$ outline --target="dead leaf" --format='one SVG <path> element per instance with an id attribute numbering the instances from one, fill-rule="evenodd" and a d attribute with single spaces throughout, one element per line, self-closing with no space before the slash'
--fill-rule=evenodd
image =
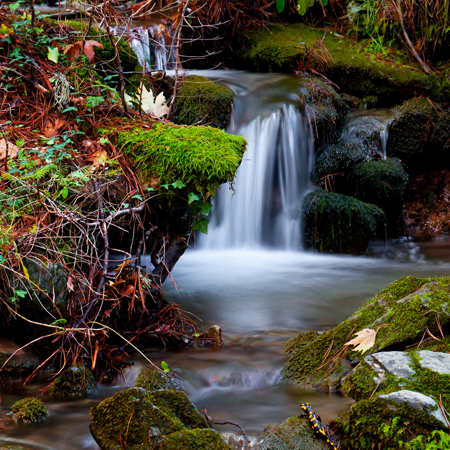
<path id="1" fill-rule="evenodd" d="M 142 83 L 136 94 L 136 98 L 140 101 L 142 108 L 146 113 L 153 117 L 160 118 L 168 113 L 170 109 L 166 104 L 166 99 L 162 92 L 155 98 L 151 89 L 148 92 L 145 86 Z"/>
<path id="2" fill-rule="evenodd" d="M 86 40 L 84 46 L 83 53 L 87 56 L 89 60 L 93 63 L 95 62 L 95 54 L 94 47 L 98 47 L 102 49 L 104 48 L 101 43 L 93 40 Z M 83 46 L 82 41 L 78 41 L 73 44 L 70 44 L 65 47 L 64 52 L 69 60 L 77 58 L 80 54 Z"/>
<path id="3" fill-rule="evenodd" d="M 355 334 L 358 336 L 343 345 L 353 345 L 357 346 L 352 351 L 361 351 L 362 353 L 371 348 L 372 348 L 375 342 L 377 331 L 372 329 L 366 328 L 359 332 Z"/>
<path id="4" fill-rule="evenodd" d="M 85 159 L 89 162 L 91 162 L 94 167 L 94 168 L 103 167 L 108 161 L 109 160 L 107 152 L 104 150 L 98 150 L 88 157 Z"/>
<path id="5" fill-rule="evenodd" d="M 1 139 L 0 142 L 0 160 L 5 159 L 7 154 L 10 158 L 14 159 L 16 158 L 19 150 L 19 147 L 14 144 L 10 142 L 6 142 L 5 139 Z"/>
<path id="6" fill-rule="evenodd" d="M 48 121 L 44 130 L 44 133 L 45 137 L 50 138 L 59 135 L 58 129 L 62 127 L 65 123 L 64 119 L 57 118 L 54 124 L 52 122 Z"/>
<path id="7" fill-rule="evenodd" d="M 67 282 L 67 288 L 69 292 L 73 292 L 74 290 L 74 285 L 73 280 L 71 275 L 69 275 Z"/>
<path id="8" fill-rule="evenodd" d="M 134 286 L 130 284 L 122 291 L 121 290 L 121 295 L 126 296 L 130 296 L 135 292 L 135 288 Z"/>

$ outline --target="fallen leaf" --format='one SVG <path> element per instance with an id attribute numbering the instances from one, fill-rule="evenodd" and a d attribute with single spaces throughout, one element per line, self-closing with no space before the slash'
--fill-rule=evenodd
<path id="1" fill-rule="evenodd" d="M 51 61 L 55 63 L 58 63 L 59 55 L 60 57 L 59 50 L 57 47 L 48 47 L 48 49 L 47 58 Z"/>
<path id="2" fill-rule="evenodd" d="M 128 285 L 122 292 L 121 290 L 121 295 L 126 296 L 131 296 L 135 291 L 135 287 L 132 285 Z"/>
<path id="3" fill-rule="evenodd" d="M 69 275 L 67 282 L 67 287 L 68 291 L 73 292 L 74 290 L 74 285 L 73 280 L 71 275 Z"/>
<path id="4" fill-rule="evenodd" d="M 98 47 L 102 49 L 104 48 L 101 43 L 93 40 L 86 40 L 84 46 L 83 53 L 87 56 L 89 60 L 93 63 L 95 62 L 95 54 L 94 47 Z M 70 44 L 65 47 L 64 52 L 69 60 L 77 58 L 80 54 L 83 46 L 82 41 L 78 41 L 73 44 Z"/>
<path id="5" fill-rule="evenodd" d="M 146 87 L 142 83 L 136 94 L 137 99 L 141 102 L 142 109 L 148 114 L 156 118 L 159 118 L 165 115 L 169 112 L 169 108 L 166 104 L 166 100 L 162 92 L 155 99 L 152 91 L 147 91 Z"/>
<path id="6" fill-rule="evenodd" d="M 44 133 L 45 137 L 50 138 L 59 135 L 58 130 L 60 128 L 66 123 L 63 119 L 57 118 L 54 124 L 52 122 L 48 121 L 44 130 Z"/>
<path id="7" fill-rule="evenodd" d="M 10 158 L 14 159 L 16 158 L 19 150 L 18 146 L 10 142 L 6 142 L 5 139 L 1 139 L 0 142 L 0 160 L 5 159 L 7 154 Z"/>
<path id="8" fill-rule="evenodd" d="M 103 167 L 108 161 L 109 160 L 107 152 L 104 150 L 98 150 L 91 155 L 87 158 L 85 159 L 89 162 L 91 162 L 94 167 L 94 168 Z"/>
<path id="9" fill-rule="evenodd" d="M 372 329 L 366 328 L 361 331 L 357 333 L 355 338 L 351 340 L 343 345 L 353 345 L 357 346 L 352 351 L 361 351 L 362 353 L 369 349 L 373 347 L 377 333 L 378 332 Z"/>

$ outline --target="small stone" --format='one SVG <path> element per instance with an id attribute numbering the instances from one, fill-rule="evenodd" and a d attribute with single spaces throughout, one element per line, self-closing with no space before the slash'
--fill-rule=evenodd
<path id="1" fill-rule="evenodd" d="M 49 415 L 48 411 L 44 404 L 40 399 L 32 397 L 27 397 L 15 403 L 12 407 L 12 419 L 18 423 L 33 424 L 39 423 L 45 420 Z"/>
<path id="2" fill-rule="evenodd" d="M 420 359 L 419 363 L 422 369 L 429 369 L 440 374 L 450 374 L 450 354 L 438 352 L 424 350 L 417 353 Z"/>
<path id="3" fill-rule="evenodd" d="M 405 403 L 414 409 L 421 410 L 427 413 L 435 418 L 442 423 L 445 428 L 448 428 L 448 426 L 443 415 L 443 414 L 436 401 L 429 397 L 423 394 L 417 392 L 406 390 L 399 391 L 384 395 L 380 395 L 379 398 L 383 398 L 390 401 L 397 403 Z"/>
<path id="4" fill-rule="evenodd" d="M 221 346 L 223 342 L 222 337 L 221 327 L 217 325 L 212 325 L 214 326 L 211 326 L 207 333 L 206 337 L 213 340 L 212 341 L 214 346 Z"/>

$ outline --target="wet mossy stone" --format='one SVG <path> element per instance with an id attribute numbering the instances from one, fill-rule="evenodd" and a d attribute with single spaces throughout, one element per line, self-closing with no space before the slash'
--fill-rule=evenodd
<path id="1" fill-rule="evenodd" d="M 216 128 L 199 126 L 183 126 L 156 124 L 150 130 L 138 129 L 127 132 L 119 132 L 117 138 L 118 144 L 134 164 L 144 185 L 148 185 L 156 178 L 160 184 L 171 183 L 181 181 L 189 192 L 196 191 L 203 193 L 209 192 L 213 193 L 223 183 L 233 180 L 246 148 L 246 142 L 244 138 L 228 134 Z"/>
<path id="2" fill-rule="evenodd" d="M 347 37 L 340 37 L 333 33 L 326 33 L 322 30 L 312 28 L 302 24 L 292 24 L 290 25 L 273 25 L 266 29 L 247 33 L 241 38 L 242 48 L 235 53 L 235 61 L 239 68 L 250 69 L 261 71 L 295 71 L 302 67 L 311 68 L 321 71 L 324 67 L 326 76 L 347 93 L 362 96 L 377 96 L 382 104 L 394 104 L 399 101 L 413 96 L 417 93 L 425 95 L 431 91 L 434 79 L 415 69 L 415 65 L 406 58 L 397 57 L 388 63 L 377 60 L 371 52 L 366 52 L 363 43 L 355 41 Z M 315 59 L 311 57 L 311 49 L 315 47 L 320 40 L 329 53 L 328 63 L 324 64 L 322 59 Z"/>
<path id="3" fill-rule="evenodd" d="M 15 403 L 12 407 L 12 411 L 11 415 L 13 420 L 19 423 L 30 424 L 34 424 L 42 422 L 46 419 L 49 415 L 48 411 L 44 404 L 40 399 L 32 397 L 27 397 Z"/>
<path id="4" fill-rule="evenodd" d="M 214 82 L 203 76 L 190 75 L 183 80 L 177 92 L 174 108 L 174 122 L 181 125 L 206 125 L 222 129 L 226 129 L 229 122 L 233 103 L 235 95 L 231 89 Z"/>
<path id="5" fill-rule="evenodd" d="M 175 382 L 171 378 L 170 376 L 163 372 L 152 366 L 148 366 L 141 369 L 139 372 L 135 382 L 135 387 L 139 387 L 143 388 L 149 392 L 151 392 L 162 389 L 166 389 L 177 390 L 178 388 Z"/>
<path id="6" fill-rule="evenodd" d="M 303 201 L 303 240 L 305 248 L 316 250 L 320 252 L 333 253 L 359 254 L 364 253 L 371 237 L 375 236 L 376 232 L 382 228 L 385 222 L 385 215 L 382 210 L 375 205 L 371 205 L 341 194 L 317 190 L 308 194 Z"/>
<path id="7" fill-rule="evenodd" d="M 348 140 L 330 146 L 317 157 L 310 177 L 312 182 L 318 186 L 323 188 L 331 186 L 336 192 L 346 194 L 351 194 L 352 188 L 352 175 L 357 164 L 362 162 L 369 161 L 371 157 L 371 151 L 365 140 Z"/>
<path id="8" fill-rule="evenodd" d="M 314 78 L 309 78 L 306 83 L 302 98 L 305 103 L 307 113 L 312 125 L 316 143 L 326 141 L 331 143 L 341 130 L 344 123 L 345 117 L 350 110 L 347 104 L 331 85 L 321 80 Z"/>
<path id="9" fill-rule="evenodd" d="M 325 441 L 314 438 L 314 433 L 308 420 L 300 417 L 292 417 L 287 419 L 278 425 L 274 426 L 270 425 L 266 428 L 259 443 L 261 450 L 290 450 L 294 449 L 323 450 L 330 450 L 330 446 Z"/>
<path id="10" fill-rule="evenodd" d="M 391 284 L 368 301 L 349 318 L 336 327 L 321 334 L 315 332 L 301 333 L 286 344 L 285 351 L 291 355 L 285 367 L 284 377 L 300 384 L 333 389 L 341 386 L 342 378 L 350 373 L 352 368 L 349 362 L 357 363 L 366 356 L 394 346 L 401 350 L 415 343 L 419 344 L 427 329 L 434 335 L 441 334 L 433 310 L 439 315 L 441 328 L 450 325 L 450 301 L 448 293 L 450 289 L 450 277 L 426 278 L 405 277 Z M 378 329 L 374 346 L 363 355 L 343 345 L 357 332 L 365 328 Z M 366 390 L 358 395 L 365 396 L 374 391 L 374 383 L 370 381 Z M 323 359 L 328 349 L 328 356 L 324 363 Z M 371 375 L 366 372 L 365 378 L 369 380 Z M 423 343 L 419 350 L 427 347 Z"/>
<path id="11" fill-rule="evenodd" d="M 394 117 L 389 129 L 387 144 L 387 155 L 399 158 L 407 167 L 408 172 L 423 173 L 433 170 L 439 170 L 450 166 L 450 116 L 448 109 L 425 98 L 414 98 L 405 102 L 394 110 Z"/>
<path id="12" fill-rule="evenodd" d="M 48 394 L 54 397 L 63 398 L 70 398 L 83 397 L 91 393 L 95 385 L 95 380 L 91 371 L 80 364 L 71 367 L 62 372 L 55 380 L 49 389 Z"/>
<path id="13" fill-rule="evenodd" d="M 202 429 L 208 428 L 207 424 L 183 392 L 162 390 L 151 393 L 142 388 L 134 387 L 121 392 L 110 398 L 104 400 L 98 405 L 91 409 L 91 418 L 90 429 L 95 440 L 102 450 L 121 450 L 125 442 L 129 450 L 146 449 L 150 450 L 153 445 L 149 438 L 159 439 L 159 436 L 166 436 L 176 432 L 182 432 L 187 430 Z"/>
<path id="14" fill-rule="evenodd" d="M 231 447 L 224 442 L 219 434 L 215 430 L 209 429 L 197 429 L 193 430 L 185 430 L 173 433 L 165 437 L 160 444 L 160 450 L 178 450 L 182 449 L 191 450 L 232 450 Z"/>

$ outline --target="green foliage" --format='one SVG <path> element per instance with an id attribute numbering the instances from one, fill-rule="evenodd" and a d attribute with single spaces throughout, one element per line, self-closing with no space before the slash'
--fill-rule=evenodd
<path id="1" fill-rule="evenodd" d="M 218 128 L 225 129 L 228 125 L 230 117 L 232 105 L 234 100 L 234 93 L 228 88 L 212 81 L 205 77 L 192 75 L 186 77 L 178 90 L 174 110 L 175 123 L 187 125 L 196 125 L 203 124 Z"/>
<path id="2" fill-rule="evenodd" d="M 307 9 L 312 7 L 316 3 L 323 7 L 327 6 L 328 4 L 328 0 L 296 0 L 296 8 L 299 14 L 303 16 L 307 11 Z M 286 0 L 276 0 L 276 9 L 278 13 L 282 13 L 284 11 L 285 7 Z"/>
<path id="3" fill-rule="evenodd" d="M 48 411 L 41 399 L 31 397 L 27 397 L 15 403 L 12 407 L 12 417 L 14 421 L 21 423 L 30 424 L 34 424 L 39 423 L 45 420 L 49 415 Z"/>
<path id="4" fill-rule="evenodd" d="M 118 144 L 133 162 L 144 182 L 150 183 L 152 178 L 158 179 L 161 186 L 178 181 L 184 184 L 188 192 L 198 192 L 205 196 L 207 192 L 214 194 L 215 190 L 221 184 L 234 179 L 235 173 L 240 163 L 247 144 L 244 138 L 227 134 L 220 130 L 209 127 L 183 127 L 159 124 L 155 124 L 150 130 L 138 129 L 128 132 L 119 132 L 117 138 Z"/>
<path id="5" fill-rule="evenodd" d="M 431 433 L 427 440 L 423 435 L 418 436 L 415 440 L 409 442 L 409 450 L 448 450 L 450 447 L 450 435 L 444 431 L 440 430 L 436 430 Z"/>
<path id="6" fill-rule="evenodd" d="M 375 235 L 378 229 L 384 225 L 385 217 L 383 211 L 376 206 L 365 203 L 345 195 L 322 191 L 313 191 L 305 197 L 303 204 L 303 219 L 304 241 L 304 247 L 324 252 L 361 254 L 366 250 L 369 239 Z"/>

